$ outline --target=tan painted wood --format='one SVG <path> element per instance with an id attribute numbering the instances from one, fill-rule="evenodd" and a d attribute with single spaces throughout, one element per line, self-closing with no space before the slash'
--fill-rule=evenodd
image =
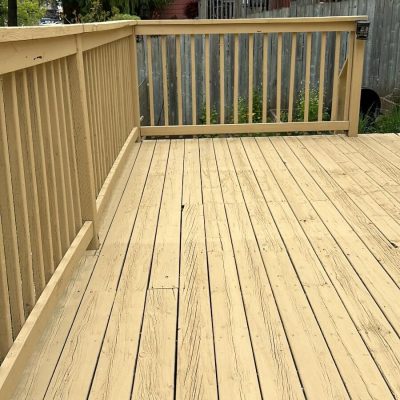
<path id="1" fill-rule="evenodd" d="M 192 113 L 192 124 L 195 125 L 197 124 L 197 105 L 196 84 L 196 70 L 195 49 L 195 36 L 191 34 L 190 39 L 190 45 L 191 63 L 190 61 L 191 67 L 191 91 Z"/>
<path id="2" fill-rule="evenodd" d="M 358 148 L 363 149 L 363 153 L 368 154 L 375 153 L 374 159 L 383 163 L 387 170 L 391 171 L 393 178 L 400 183 L 400 153 L 392 151 L 387 148 L 380 143 L 372 139 L 369 135 L 365 136 L 364 135 L 358 140 L 359 145 Z"/>
<path id="3" fill-rule="evenodd" d="M 341 32 L 336 32 L 335 46 L 334 67 L 333 86 L 332 103 L 331 120 L 333 121 L 337 120 L 338 109 L 339 83 L 339 65 L 340 59 L 341 37 Z"/>
<path id="4" fill-rule="evenodd" d="M 154 91 L 153 76 L 152 55 L 152 41 L 150 36 L 149 35 L 146 39 L 147 53 L 147 66 L 148 70 L 149 92 L 149 96 L 150 118 L 150 123 L 153 127 L 155 123 L 154 118 Z"/>
<path id="5" fill-rule="evenodd" d="M 238 114 L 239 80 L 239 38 L 238 34 L 234 34 L 234 78 L 233 99 L 233 105 L 234 123 L 238 125 Z"/>
<path id="6" fill-rule="evenodd" d="M 96 202 L 97 213 L 100 219 L 101 219 L 108 204 L 110 196 L 111 196 L 117 182 L 120 174 L 125 165 L 127 159 L 133 149 L 134 144 L 138 138 L 138 128 L 134 128 L 128 138 L 124 144 L 109 173 L 97 197 Z"/>
<path id="7" fill-rule="evenodd" d="M 205 48 L 204 52 L 205 74 L 205 82 L 206 102 L 206 124 L 211 124 L 211 110 L 210 87 L 210 35 L 205 35 Z"/>
<path id="8" fill-rule="evenodd" d="M 100 60 L 101 64 L 101 69 L 103 85 L 102 91 L 103 93 L 103 106 L 104 124 L 105 130 L 104 135 L 105 145 L 105 149 L 107 156 L 106 177 L 111 167 L 113 162 L 111 141 L 110 135 L 111 127 L 110 108 L 109 87 L 109 82 L 107 78 L 107 70 L 106 66 L 107 56 L 107 52 L 105 47 L 101 47 L 101 52 L 100 50 L 101 58 Z"/>
<path id="9" fill-rule="evenodd" d="M 308 122 L 309 121 L 310 99 L 310 83 L 311 67 L 312 45 L 312 35 L 311 33 L 307 33 L 306 40 L 306 65 L 305 82 L 304 109 L 304 122 Z"/>
<path id="10" fill-rule="evenodd" d="M 138 352 L 138 360 L 135 371 L 133 398 L 157 397 L 168 398 L 174 395 L 174 380 L 178 309 L 179 265 L 180 267 L 180 240 L 182 185 L 184 146 L 184 141 L 172 141 L 170 147 L 160 210 L 154 247 L 154 254 L 151 265 L 150 279 L 147 290 L 143 324 Z"/>
<path id="11" fill-rule="evenodd" d="M 176 398 L 180 400 L 197 398 L 218 399 L 214 344 L 214 334 L 212 324 L 205 237 L 201 187 L 201 177 L 198 139 L 185 140 L 185 149 L 182 204 L 181 252 L 180 279 L 179 307 L 177 345 Z"/>
<path id="12" fill-rule="evenodd" d="M 44 27 L 12 27 L 2 30 L 0 36 L 0 41 L 16 41 L 25 40 L 40 39 L 71 35 L 75 35 L 86 32 L 108 31 L 118 29 L 122 27 L 135 25 L 137 21 L 108 21 L 104 23 L 96 23 L 74 24 L 73 26 L 67 25 L 52 27 L 51 26 L 43 28 Z"/>
<path id="13" fill-rule="evenodd" d="M 331 348 L 333 356 L 350 393 L 354 397 L 360 396 L 367 397 L 390 398 L 391 395 L 373 359 L 366 360 L 362 355 L 369 351 L 375 351 L 378 358 L 387 366 L 393 361 L 394 350 L 388 345 L 384 345 L 385 350 L 381 354 L 382 338 L 379 334 L 370 340 L 371 334 L 362 335 L 370 325 L 381 322 L 389 331 L 393 331 L 377 305 L 373 300 L 349 262 L 302 192 L 301 181 L 299 187 L 282 160 L 291 160 L 295 157 L 281 138 L 273 138 L 271 143 L 265 140 L 259 140 L 266 160 L 271 169 L 270 174 L 274 174 L 276 180 L 275 190 L 284 190 L 289 206 L 284 212 L 293 226 L 297 224 L 298 238 L 303 237 L 302 252 L 306 252 L 310 245 L 321 263 L 321 268 L 315 272 L 314 277 L 326 281 L 324 288 L 331 300 L 323 303 L 326 305 L 318 308 L 315 294 L 309 288 L 315 287 L 307 280 L 312 278 L 313 274 L 312 269 L 304 269 L 305 273 L 298 268 L 298 273 L 316 315 L 328 344 Z M 287 233 L 284 224 L 276 213 L 275 202 L 271 208 L 285 241 Z M 331 323 L 325 316 L 334 313 L 337 317 L 330 320 L 342 321 L 329 327 Z M 330 208 L 329 201 L 320 201 L 321 208 L 325 205 L 327 215 Z M 348 316 L 349 309 L 353 311 L 352 320 Z M 394 334 L 392 344 L 396 347 L 396 336 Z M 319 290 L 317 296 L 324 296 L 323 291 Z M 292 259 L 298 264 L 292 252 Z M 330 336 L 328 332 L 336 332 Z M 356 327 L 361 337 L 355 331 Z M 346 308 L 341 305 L 342 300 Z M 368 346 L 368 351 L 363 342 Z M 293 243 L 290 239 L 287 243 Z M 315 265 L 312 261 L 309 265 Z M 334 335 L 338 338 L 333 340 Z M 352 326 L 354 322 L 357 327 Z"/>
<path id="14" fill-rule="evenodd" d="M 79 196 L 79 186 L 77 164 L 76 154 L 75 135 L 73 134 L 73 117 L 70 90 L 70 84 L 68 66 L 67 61 L 65 58 L 62 62 L 62 69 L 63 91 L 66 95 L 66 100 L 65 104 L 66 108 L 67 124 L 67 132 L 69 132 L 67 143 L 69 147 L 70 167 L 70 175 L 72 184 L 73 202 L 75 221 L 75 232 L 79 231 L 82 221 L 81 206 Z"/>
<path id="15" fill-rule="evenodd" d="M 268 47 L 269 39 L 268 34 L 264 34 L 263 37 L 263 78 L 262 76 L 263 82 L 263 91 L 262 114 L 262 121 L 263 123 L 267 123 L 268 100 Z"/>
<path id="16" fill-rule="evenodd" d="M 400 246 L 400 227 L 397 221 L 382 208 L 375 200 L 373 196 L 368 194 L 357 181 L 353 180 L 353 178 L 347 175 L 345 171 L 330 157 L 330 153 L 336 149 L 324 140 L 321 147 L 321 140 L 306 140 L 303 142 L 314 156 L 314 157 L 327 172 L 330 176 L 348 196 L 379 230 L 387 239 L 391 243 Z"/>
<path id="17" fill-rule="evenodd" d="M 244 133 L 248 134 L 264 132 L 265 133 L 294 132 L 299 131 L 321 131 L 344 130 L 348 129 L 349 123 L 344 121 L 336 122 L 331 122 L 325 121 L 323 122 L 310 122 L 274 123 L 243 124 L 203 125 L 162 126 L 146 127 L 141 127 L 142 136 L 189 135 L 214 134 L 218 134 L 222 133 L 227 134 Z"/>
<path id="18" fill-rule="evenodd" d="M 235 256 L 250 333 L 263 396 L 274 398 L 285 398 L 289 396 L 295 398 L 303 398 L 302 390 L 280 315 L 275 302 L 273 291 L 266 273 L 265 268 L 245 205 L 226 141 L 221 139 L 215 139 L 214 144 L 219 178 Z"/>
<path id="19" fill-rule="evenodd" d="M 163 87 L 163 96 L 164 118 L 164 125 L 168 126 L 169 124 L 169 102 L 168 97 L 169 93 L 168 89 L 167 70 L 167 55 L 166 42 L 166 38 L 164 35 L 161 40 L 162 63 L 162 67 L 163 69 L 162 73 Z"/>
<path id="20" fill-rule="evenodd" d="M 137 53 L 137 38 L 138 40 L 134 25 L 132 30 L 133 34 L 131 37 L 129 44 L 130 69 L 131 73 L 132 96 L 133 108 L 133 125 L 128 128 L 132 129 L 135 127 L 141 127 L 140 101 L 139 96 L 138 66 Z M 142 139 L 141 138 L 141 132 L 139 128 L 139 135 L 138 140 Z M 125 133 L 128 135 L 129 131 Z"/>
<path id="21" fill-rule="evenodd" d="M 103 337 L 106 332 L 107 322 L 103 317 L 109 316 L 114 299 L 116 288 L 125 256 L 127 256 L 127 263 L 134 257 L 134 248 L 127 254 L 129 239 L 136 216 L 142 192 L 146 179 L 154 149 L 154 143 L 146 142 L 143 146 L 129 180 L 114 220 L 102 249 L 104 256 L 100 257 L 77 314 L 59 362 L 55 371 L 47 392 L 47 398 L 52 398 L 59 393 L 79 399 L 87 396 L 101 346 Z M 81 366 L 84 361 L 85 367 L 84 371 L 80 368 L 70 368 L 74 365 Z M 118 377 L 128 377 L 118 369 Z M 104 340 L 111 345 L 118 342 L 108 341 L 107 335 Z M 71 372 L 66 380 L 65 372 L 66 368 Z M 118 306 L 114 309 L 117 318 Z M 103 355 L 112 354 L 105 350 Z M 140 264 L 140 258 L 133 258 Z M 152 193 L 152 186 L 147 190 Z M 115 328 L 119 327 L 115 324 L 111 324 Z M 109 268 L 112 264 L 115 268 Z M 110 382 L 116 382 L 113 378 Z M 150 223 L 149 218 L 146 223 Z M 93 340 L 97 336 L 97 341 Z M 141 236 L 136 240 L 140 240 Z"/>
<path id="22" fill-rule="evenodd" d="M 346 121 L 349 117 L 349 108 L 351 96 L 351 88 L 352 74 L 351 76 L 349 69 L 350 71 L 351 66 L 353 66 L 353 55 L 356 37 L 356 35 L 354 32 L 349 34 L 348 44 L 347 59 L 347 67 L 345 92 L 344 113 L 344 118 Z"/>
<path id="23" fill-rule="evenodd" d="M 51 38 L 44 40 L 40 40 L 36 42 L 32 42 L 24 40 L 18 42 L 0 43 L 0 51 L 2 55 L 2 62 L 0 66 L 0 74 L 4 74 L 27 68 L 49 62 L 54 60 L 72 55 L 76 53 L 76 48 L 75 41 L 73 36 L 65 36 L 63 37 Z"/>
<path id="24" fill-rule="evenodd" d="M 95 95 L 98 100 L 96 107 L 98 123 L 98 131 L 100 147 L 99 152 L 99 156 L 101 167 L 101 179 L 104 183 L 104 180 L 107 175 L 107 153 L 105 147 L 105 130 L 103 108 L 104 108 L 103 87 L 103 83 L 101 79 L 102 70 L 101 59 L 101 53 L 98 49 L 93 50 L 94 54 L 95 64 L 94 62 L 95 90 Z"/>
<path id="25" fill-rule="evenodd" d="M 355 136 L 358 134 L 359 124 L 359 115 L 360 107 L 361 91 L 363 75 L 364 58 L 366 42 L 362 40 L 354 40 L 353 65 L 351 74 L 351 78 L 349 112 L 350 127 L 348 132 L 349 136 Z"/>
<path id="26" fill-rule="evenodd" d="M 220 35 L 219 36 L 219 63 L 220 85 L 220 124 L 224 124 L 225 122 L 225 38 L 223 34 L 222 34 Z"/>
<path id="27" fill-rule="evenodd" d="M 21 139 L 21 133 L 19 115 L 19 105 L 17 99 L 16 73 L 12 73 L 3 83 L 3 95 L 6 130 L 9 152 L 10 167 L 15 215 L 14 213 L 18 246 L 18 252 L 20 263 L 20 269 L 22 284 L 22 293 L 24 304 L 25 316 L 28 316 L 36 301 L 33 275 L 31 237 L 29 229 L 28 206 L 28 202 L 26 190 Z"/>
<path id="28" fill-rule="evenodd" d="M 7 270 L 4 247 L 3 230 L 2 226 L 1 217 L 0 218 L 0 317 L 2 322 L 0 326 L 0 362 L 4 359 L 7 353 L 13 342 L 12 331 L 11 310 L 10 306 L 9 293 L 7 278 Z"/>
<path id="29" fill-rule="evenodd" d="M 332 32 L 348 32 L 355 31 L 356 26 L 354 17 L 352 15 L 351 19 L 345 20 L 336 19 L 341 17 L 332 17 L 330 21 L 325 18 L 329 17 L 315 18 L 282 18 L 264 19 L 245 19 L 225 20 L 221 19 L 215 20 L 196 20 L 193 24 L 183 20 L 166 21 L 162 20 L 148 21 L 138 21 L 135 30 L 137 35 L 157 35 L 192 34 L 202 34 L 206 33 L 210 34 L 233 33 L 237 34 L 258 33 L 313 32 L 319 32 L 323 31 Z M 365 21 L 367 16 L 362 16 L 358 18 Z"/>
<path id="30" fill-rule="evenodd" d="M 324 106 L 325 84 L 325 70 L 326 56 L 327 34 L 326 32 L 322 32 L 321 37 L 320 59 L 319 82 L 319 86 L 318 109 L 318 121 L 322 121 L 323 119 Z"/>
<path id="31" fill-rule="evenodd" d="M 48 324 L 35 348 L 30 361 L 26 366 L 14 395 L 15 399 L 43 398 L 57 363 L 59 356 L 66 341 L 67 337 L 85 291 L 86 287 L 98 260 L 101 249 L 105 243 L 109 229 L 114 217 L 139 151 L 140 145 L 136 143 L 119 179 L 119 183 L 115 188 L 101 220 L 99 234 L 101 248 L 96 252 L 86 252 L 70 279 L 70 283 L 61 297 Z"/>
<path id="32" fill-rule="evenodd" d="M 249 66 L 248 91 L 249 95 L 248 96 L 248 122 L 251 123 L 253 122 L 253 101 L 254 69 L 254 34 L 249 34 L 248 52 L 250 53 L 248 54 L 249 60 Z"/>
<path id="33" fill-rule="evenodd" d="M 75 227 L 75 210 L 73 200 L 73 193 L 72 180 L 71 176 L 72 172 L 70 161 L 69 148 L 69 143 L 72 131 L 67 131 L 67 124 L 66 120 L 67 118 L 64 100 L 64 96 L 60 95 L 58 103 L 58 113 L 60 120 L 60 140 L 62 152 L 65 187 L 65 195 L 68 217 L 69 242 L 71 243 L 80 227 Z M 54 64 L 55 86 L 58 93 L 64 93 L 63 89 L 61 63 L 58 59 Z"/>
<path id="34" fill-rule="evenodd" d="M 112 300 L 114 304 L 110 318 L 109 328 L 106 332 L 102 350 L 102 354 L 99 360 L 90 393 L 90 398 L 130 398 L 134 375 L 135 361 L 137 354 L 142 320 L 144 311 L 146 295 L 157 226 L 157 219 L 161 203 L 161 199 L 170 142 L 166 141 L 156 146 L 152 163 L 149 171 L 149 166 L 155 143 L 143 143 L 136 164 L 138 177 L 129 181 L 131 197 L 125 196 L 122 201 L 126 204 L 120 205 L 119 218 L 124 218 L 128 206 L 131 213 L 131 223 L 123 229 L 131 229 L 134 222 L 131 242 L 127 236 L 123 245 L 127 251 L 125 260 L 125 254 L 119 255 L 119 268 L 123 268 L 116 298 L 111 297 L 107 300 L 108 314 L 111 310 Z M 91 357 L 91 369 L 95 367 L 95 347 L 91 346 L 88 353 Z M 85 388 L 89 389 L 91 374 L 80 378 L 85 384 Z M 103 274 L 109 274 L 106 262 L 97 279 L 101 279 Z M 107 284 L 116 286 L 118 277 L 112 273 L 112 282 Z M 130 369 L 130 374 L 120 374 L 121 368 Z M 100 326 L 107 326 L 100 320 L 95 332 L 99 332 Z M 141 189 L 137 190 L 135 185 L 139 177 Z M 118 240 L 114 235 L 109 234 L 110 240 Z M 143 199 L 140 199 L 141 191 L 145 185 Z M 71 390 L 75 390 L 73 381 L 70 381 Z M 133 192 L 135 204 L 130 205 Z M 117 232 L 121 230 L 117 226 L 113 229 Z M 144 165 L 138 162 L 145 161 Z M 96 292 L 100 297 L 101 292 Z M 141 205 L 138 210 L 139 201 Z"/>
<path id="35" fill-rule="evenodd" d="M 93 89 L 94 83 L 92 67 L 93 67 L 93 63 L 92 52 L 89 51 L 84 54 L 84 59 L 85 77 L 87 89 L 87 93 L 88 113 L 89 123 L 91 134 L 91 139 L 93 159 L 93 166 L 96 194 L 97 194 L 100 189 L 101 183 L 100 171 L 99 170 L 100 163 L 98 158 L 100 153 L 99 152 L 97 140 L 97 131 L 95 117 L 95 103 Z M 114 79 L 111 76 L 110 79 Z"/>
<path id="36" fill-rule="evenodd" d="M 297 39 L 297 35 L 296 33 L 292 33 L 291 48 L 290 75 L 289 98 L 288 118 L 288 122 L 292 122 L 293 120 L 294 97 L 295 74 L 296 68 L 296 61 Z"/>
<path id="37" fill-rule="evenodd" d="M 39 210 L 38 189 L 36 179 L 36 170 L 34 156 L 32 132 L 32 122 L 30 105 L 29 100 L 27 72 L 25 69 L 17 75 L 17 99 L 19 106 L 19 112 L 21 139 L 21 152 L 23 163 L 27 201 L 29 200 L 30 204 L 27 208 L 30 234 L 32 238 L 31 250 L 33 278 L 34 282 L 36 299 L 38 298 L 43 290 L 46 283 L 45 278 L 43 251 L 43 240 L 41 234 L 41 227 Z"/>
<path id="38" fill-rule="evenodd" d="M 43 134 L 44 153 L 45 165 L 47 174 L 48 190 L 50 209 L 50 216 L 53 245 L 54 268 L 60 261 L 63 255 L 62 250 L 61 235 L 60 222 L 59 205 L 57 199 L 57 187 L 55 171 L 55 167 L 53 145 L 53 138 L 50 118 L 49 93 L 46 76 L 46 67 L 43 65 L 38 68 L 37 78 L 40 110 L 40 120 L 42 124 Z"/>
<path id="39" fill-rule="evenodd" d="M 161 207 L 157 229 L 157 235 L 150 279 L 149 288 L 154 289 L 177 289 L 179 286 L 179 255 L 181 216 L 182 184 L 182 177 L 184 165 L 184 140 L 173 140 L 171 144 L 169 153 Z M 176 311 L 171 310 L 171 312 L 176 313 Z"/>
<path id="40" fill-rule="evenodd" d="M 332 204 L 335 212 L 331 211 L 331 217 L 327 220 L 333 219 L 332 228 L 341 247 L 365 282 L 381 282 L 380 286 L 371 285 L 371 290 L 377 291 L 376 299 L 379 305 L 384 306 L 386 316 L 394 326 L 398 325 L 398 311 L 391 304 L 398 291 L 398 280 L 396 285 L 386 271 L 392 271 L 392 275 L 396 276 L 395 267 L 398 261 L 393 251 L 387 243 L 387 239 L 382 239 L 382 235 L 374 225 L 368 223 L 368 219 L 337 187 L 327 175 L 326 171 L 321 167 L 307 150 L 297 140 L 286 139 L 291 149 L 302 162 L 298 166 L 303 165 L 314 180 L 313 191 L 323 192 Z M 314 205 L 322 219 L 324 214 L 319 207 L 320 202 L 316 201 Z M 365 265 L 371 266 L 366 270 Z"/>
<path id="41" fill-rule="evenodd" d="M 32 138 L 34 158 L 35 162 L 36 180 L 37 186 L 41 190 L 37 190 L 39 209 L 41 233 L 42 238 L 43 260 L 44 266 L 45 282 L 48 282 L 55 268 L 53 250 L 53 238 L 52 234 L 50 216 L 49 191 L 49 186 L 46 174 L 46 168 L 44 148 L 43 137 L 43 129 L 41 117 L 41 106 L 39 100 L 39 90 L 37 72 L 36 67 L 29 71 L 28 77 L 29 87 L 29 93 L 32 121 Z"/>
<path id="42" fill-rule="evenodd" d="M 66 25 L 59 27 L 46 27 L 46 30 L 41 27 L 11 27 L 1 31 L 0 41 L 16 41 L 34 39 L 40 39 L 52 37 L 57 37 L 65 35 L 74 35 L 85 32 L 92 32 L 118 29 L 125 26 L 134 26 L 149 27 L 161 25 L 182 26 L 186 25 L 190 26 L 215 25 L 221 25 L 228 26 L 233 24 L 231 20 L 197 20 L 193 21 L 177 20 L 164 20 L 160 21 L 154 20 L 133 21 L 109 21 L 105 23 L 97 23 Z M 246 26 L 255 26 L 260 24 L 269 25 L 279 24 L 294 25 L 306 25 L 314 22 L 323 23 L 330 23 L 355 22 L 358 20 L 367 20 L 369 16 L 336 16 L 334 17 L 326 17 L 310 18 L 310 17 L 262 19 L 238 19 L 236 22 Z"/>
<path id="43" fill-rule="evenodd" d="M 132 398 L 144 399 L 149 397 L 162 398 L 172 398 L 174 394 L 174 373 L 175 349 L 176 343 L 175 341 L 176 321 L 171 314 L 173 314 L 172 310 L 176 309 L 177 289 L 149 289 L 146 298 L 146 309 L 141 336 L 140 348 L 133 389 Z"/>
<path id="44" fill-rule="evenodd" d="M 220 398 L 233 398 L 237 396 L 244 399 L 255 399 L 260 398 L 260 392 L 254 355 L 251 340 L 246 321 L 246 311 L 244 306 L 228 224 L 225 213 L 212 141 L 211 139 L 201 139 L 200 144 L 200 156 L 202 187 L 204 207 L 205 231 L 209 269 L 211 299 L 213 311 L 213 323 L 215 334 L 215 343 L 216 363 L 218 367 L 218 386 Z"/>
<path id="45" fill-rule="evenodd" d="M 263 199 L 263 195 L 252 172 L 249 162 L 240 141 L 228 141 L 231 153 L 234 170 L 237 174 L 238 184 L 243 194 L 242 198 L 247 206 L 249 218 L 266 272 L 271 282 L 274 298 L 278 305 L 285 330 L 306 396 L 313 398 L 328 397 L 335 398 L 335 396 L 347 398 L 347 394 L 334 361 L 331 357 L 330 348 L 326 346 L 324 337 L 311 309 L 307 307 L 309 299 L 303 291 L 303 284 L 299 276 L 303 269 L 298 265 L 302 262 L 313 263 L 311 255 L 298 235 L 290 241 L 289 256 L 285 250 L 285 237 L 290 230 L 284 224 L 290 222 L 289 217 L 281 219 L 276 211 L 288 209 L 287 202 L 277 203 L 271 202 L 267 205 Z M 296 246 L 304 248 L 303 258 L 296 256 Z M 294 299 L 287 298 L 289 292 Z M 297 305 L 293 310 L 291 304 Z"/>
<path id="46" fill-rule="evenodd" d="M 103 31 L 83 33 L 81 36 L 82 38 L 82 50 L 85 52 L 94 48 L 111 43 L 117 42 L 119 40 L 128 37 L 132 35 L 132 28 L 129 26 L 125 26 L 111 31 Z"/>
<path id="47" fill-rule="evenodd" d="M 93 248 L 98 248 L 98 239 L 96 231 L 96 222 L 97 214 L 95 194 L 95 189 L 91 148 L 91 142 L 87 111 L 86 87 L 85 83 L 82 52 L 80 39 L 77 37 L 77 43 L 78 53 L 69 60 L 70 82 L 74 120 L 75 138 L 79 179 L 79 183 L 82 217 L 83 221 L 93 221 L 94 225 L 94 235 L 90 247 Z"/>
<path id="48" fill-rule="evenodd" d="M 58 208 L 60 224 L 60 231 L 61 249 L 63 255 L 72 241 L 69 235 L 70 216 L 67 204 L 67 191 L 65 177 L 66 173 L 63 154 L 63 147 L 61 141 L 61 130 L 58 106 L 58 95 L 55 80 L 54 66 L 53 63 L 45 64 L 45 75 L 48 80 L 48 94 L 51 129 L 52 141 L 54 156 L 53 154 L 56 184 L 56 194 L 59 207 Z"/>
<path id="49" fill-rule="evenodd" d="M 61 293 L 68 283 L 72 273 L 83 253 L 89 244 L 93 234 L 93 226 L 92 222 L 86 222 L 66 253 L 62 260 L 25 323 L 18 337 L 15 341 L 6 358 L 3 362 L 0 371 L 0 398 L 11 398 L 17 383 L 15 377 L 21 373 L 35 346 L 41 335 Z"/>
<path id="50" fill-rule="evenodd" d="M 281 122 L 281 108 L 282 86 L 282 33 L 278 33 L 277 55 L 277 81 L 276 86 L 277 84 L 276 99 L 276 122 Z"/>

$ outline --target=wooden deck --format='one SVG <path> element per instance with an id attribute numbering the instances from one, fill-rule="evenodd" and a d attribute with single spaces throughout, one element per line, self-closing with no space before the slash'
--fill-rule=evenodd
<path id="1" fill-rule="evenodd" d="M 400 137 L 395 135 L 363 135 L 358 138 L 332 137 L 201 139 L 145 141 L 135 147 L 116 187 L 100 230 L 101 249 L 89 254 L 81 262 L 23 373 L 14 399 L 205 399 L 387 399 L 400 398 Z"/>

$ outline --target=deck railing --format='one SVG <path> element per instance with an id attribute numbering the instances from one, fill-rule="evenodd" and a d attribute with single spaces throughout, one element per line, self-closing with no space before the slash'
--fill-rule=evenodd
<path id="1" fill-rule="evenodd" d="M 22 365 L 51 312 L 59 294 L 66 285 L 80 257 L 88 246 L 94 249 L 98 247 L 98 226 L 119 171 L 134 142 L 142 136 L 235 133 L 347 130 L 351 135 L 357 134 L 364 42 L 356 40 L 356 21 L 363 17 L 279 20 L 181 21 L 136 21 L 38 28 L 0 28 L 0 345 L 0 360 L 4 357 L 15 339 L 19 335 L 0 372 L 0 388 L 6 392 L 13 379 L 10 371 Z M 304 121 L 294 121 L 296 58 L 292 56 L 288 76 L 283 74 L 282 52 L 287 35 L 290 39 L 291 54 L 295 54 L 297 36 L 306 34 L 304 102 Z M 232 115 L 224 99 L 225 77 L 228 73 L 225 56 L 218 58 L 219 74 L 210 74 L 211 40 L 217 36 L 220 55 L 225 55 L 225 44 L 231 34 L 234 45 Z M 310 61 L 313 39 L 315 34 L 320 34 L 321 72 L 317 121 L 307 121 L 310 104 Z M 336 49 L 334 59 L 334 83 L 330 121 L 323 121 L 324 99 L 324 69 L 327 35 L 333 32 L 336 38 Z M 261 40 L 263 52 L 262 100 L 261 121 L 253 121 L 254 61 L 254 43 Z M 145 62 L 148 79 L 150 126 L 140 126 L 140 110 L 138 70 L 141 63 Z M 155 79 L 157 72 L 152 61 L 157 53 L 153 46 L 160 41 L 163 117 L 158 126 L 155 119 Z M 239 66 L 248 62 L 248 109 L 245 123 L 239 120 Z M 172 37 L 175 44 L 176 93 L 172 93 L 167 71 L 167 41 Z M 203 65 L 205 77 L 204 125 L 199 123 L 202 106 L 197 99 L 199 65 Z M 289 104 L 286 123 L 282 119 L 281 84 L 284 79 L 290 79 Z M 274 120 L 269 110 L 268 71 L 276 68 Z M 268 37 L 276 35 L 277 45 L 276 63 L 271 67 L 272 55 L 268 53 Z M 240 35 L 247 35 L 248 58 L 239 61 Z M 177 99 L 177 124 L 171 125 L 169 101 L 171 95 Z M 187 71 L 191 91 L 185 91 L 190 100 L 186 102 L 182 93 L 183 71 Z M 204 60 L 196 59 L 195 45 L 198 36 L 204 44 Z M 219 82 L 219 107 L 216 118 L 213 106 L 215 81 Z M 347 40 L 347 58 L 340 64 L 340 40 Z M 188 103 L 192 121 L 184 123 L 183 114 Z M 185 36 L 191 45 L 183 49 L 191 55 L 186 59 L 181 49 Z M 138 43 L 145 44 L 147 54 L 137 50 Z M 138 59 L 138 54 L 147 56 L 145 60 Z"/>
<path id="2" fill-rule="evenodd" d="M 65 285 L 73 269 L 72 265 L 89 245 L 94 249 L 98 247 L 97 227 L 110 193 L 113 179 L 116 175 L 116 168 L 138 136 L 139 119 L 135 112 L 135 67 L 135 41 L 133 37 L 133 27 L 130 22 L 118 22 L 51 28 L 0 28 L 0 198 L 1 225 L 0 246 L 0 360 L 4 357 L 40 298 L 39 309 L 47 306 L 44 301 L 51 303 L 55 284 L 60 289 L 60 275 Z"/>
<path id="3" fill-rule="evenodd" d="M 351 136 L 358 133 L 358 119 L 365 41 L 356 39 L 357 22 L 364 17 L 326 17 L 328 18 L 250 19 L 243 20 L 147 21 L 136 25 L 136 34 L 144 37 L 145 76 L 149 87 L 149 126 L 141 126 L 141 135 L 173 135 L 194 134 L 320 131 L 348 131 Z M 318 71 L 311 70 L 311 60 L 318 57 Z M 328 87 L 327 81 L 332 82 L 332 87 Z M 333 74 L 328 81 L 327 73 Z"/>

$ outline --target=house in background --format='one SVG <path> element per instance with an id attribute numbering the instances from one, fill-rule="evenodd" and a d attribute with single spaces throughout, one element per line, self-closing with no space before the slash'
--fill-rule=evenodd
<path id="1" fill-rule="evenodd" d="M 174 0 L 170 4 L 160 11 L 159 18 L 162 19 L 188 19 L 188 18 L 192 19 L 198 17 L 198 1 L 190 0 Z"/>

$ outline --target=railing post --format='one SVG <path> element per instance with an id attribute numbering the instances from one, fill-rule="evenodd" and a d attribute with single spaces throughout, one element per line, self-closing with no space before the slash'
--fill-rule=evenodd
<path id="1" fill-rule="evenodd" d="M 132 45 L 129 52 L 130 56 L 132 89 L 133 89 L 133 105 L 134 123 L 137 128 L 138 126 L 139 137 L 138 135 L 138 140 L 141 140 L 141 136 L 140 127 L 141 123 L 140 110 L 140 101 L 139 90 L 137 60 L 137 37 L 135 31 L 135 26 L 132 26 Z"/>
<path id="2" fill-rule="evenodd" d="M 349 128 L 348 135 L 352 137 L 358 135 L 359 125 L 360 104 L 362 83 L 363 77 L 363 72 L 365 49 L 366 41 L 356 37 L 356 40 L 354 40 L 353 59 L 351 70 L 350 102 L 349 107 Z"/>
<path id="3" fill-rule="evenodd" d="M 85 80 L 81 37 L 76 34 L 77 53 L 69 58 L 70 87 L 71 91 L 72 106 L 74 129 L 78 173 L 79 181 L 79 188 L 82 216 L 82 221 L 93 221 L 93 237 L 89 246 L 90 250 L 99 248 L 99 242 L 97 226 L 97 218 L 96 197 L 93 164 L 93 159 L 91 141 Z"/>

